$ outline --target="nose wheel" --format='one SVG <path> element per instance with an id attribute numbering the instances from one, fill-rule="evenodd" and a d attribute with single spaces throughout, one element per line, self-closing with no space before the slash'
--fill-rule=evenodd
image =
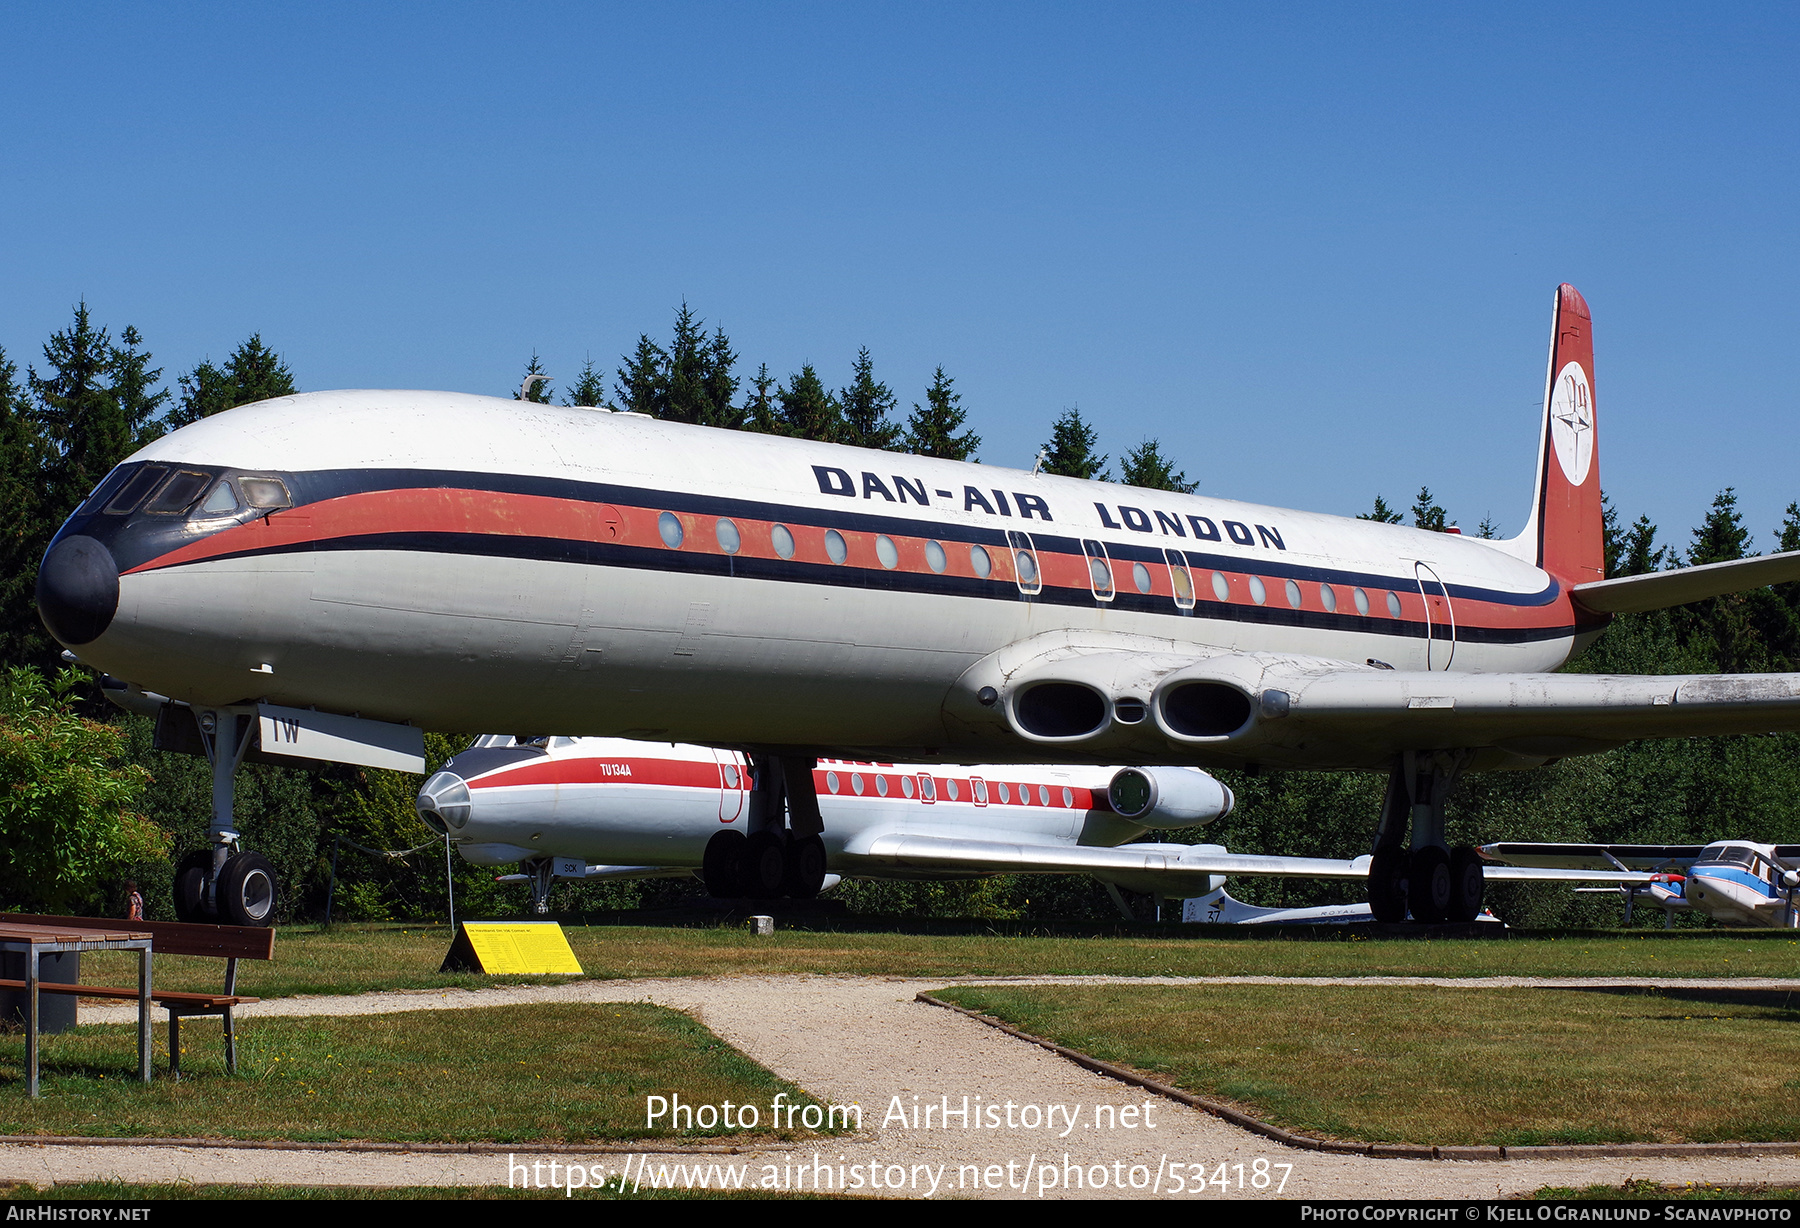
<path id="1" fill-rule="evenodd" d="M 254 715 L 224 711 L 208 711 L 195 714 L 213 777 L 213 815 L 208 834 L 213 847 L 185 855 L 177 865 L 172 886 L 175 915 L 182 921 L 261 927 L 274 925 L 279 901 L 278 877 L 272 863 L 263 854 L 240 849 L 232 815 L 234 778 L 256 728 Z"/>

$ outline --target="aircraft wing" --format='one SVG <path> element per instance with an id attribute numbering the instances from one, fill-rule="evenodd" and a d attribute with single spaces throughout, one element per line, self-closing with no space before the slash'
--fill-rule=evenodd
<path id="1" fill-rule="evenodd" d="M 1309 769 L 1381 769 L 1403 751 L 1473 750 L 1477 768 L 1526 766 L 1567 755 L 1596 752 L 1636 739 L 1772 732 L 1800 729 L 1800 673 L 1728 675 L 1605 675 L 1408 671 L 1293 654 L 1225 653 L 1182 661 L 1144 645 L 1065 644 L 1014 665 L 1001 659 L 968 674 L 961 685 L 1006 695 L 1005 702 L 958 696 L 946 711 L 954 723 L 971 730 L 1004 720 L 1007 734 L 1068 758 L 1076 753 L 1167 762 L 1172 749 L 1186 761 L 1227 766 L 1246 763 Z"/>
<path id="2" fill-rule="evenodd" d="M 1203 894 L 1213 888 L 1206 881 L 1213 876 L 1282 876 L 1351 879 L 1366 878 L 1368 859 L 1345 860 L 1232 854 L 1213 845 L 1146 844 L 1100 847 L 946 838 L 891 832 L 872 839 L 862 851 L 865 857 L 896 869 L 922 873 L 1087 873 L 1106 879 L 1156 882 L 1165 894 L 1177 894 L 1191 886 Z"/>
<path id="3" fill-rule="evenodd" d="M 1611 614 L 1639 612 L 1672 607 L 1772 584 L 1800 580 L 1800 551 L 1796 551 L 1584 583 L 1572 588 L 1573 600 L 1592 612 Z"/>
<path id="4" fill-rule="evenodd" d="M 1613 845 L 1566 843 L 1501 842 L 1482 846 L 1479 851 L 1484 860 L 1508 864 L 1487 866 L 1486 873 L 1492 878 L 1498 871 L 1512 867 L 1558 868 L 1574 871 L 1633 870 L 1650 872 L 1684 869 L 1699 857 L 1703 845 Z"/>

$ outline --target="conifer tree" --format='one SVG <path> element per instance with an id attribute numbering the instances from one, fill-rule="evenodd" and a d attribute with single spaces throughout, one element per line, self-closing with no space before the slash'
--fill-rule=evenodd
<path id="1" fill-rule="evenodd" d="M 744 412 L 733 402 L 740 382 L 734 373 L 737 356 L 721 326 L 716 328 L 705 350 L 700 383 L 710 408 L 710 415 L 705 424 L 728 429 L 741 429 L 744 424 Z"/>
<path id="2" fill-rule="evenodd" d="M 0 349 L 0 668 L 30 663 L 46 663 L 53 656 L 52 645 L 37 616 L 33 600 L 37 566 L 55 526 L 43 513 L 41 484 L 48 451 L 17 382 L 17 368 Z"/>
<path id="3" fill-rule="evenodd" d="M 542 404 L 550 404 L 552 384 L 540 360 L 538 353 L 534 350 L 529 360 L 522 377 L 520 388 L 513 390 L 512 398 Z M 532 379 L 536 376 L 546 377 L 539 379 Z"/>
<path id="4" fill-rule="evenodd" d="M 672 343 L 667 353 L 666 368 L 667 389 L 666 402 L 659 416 L 677 421 L 697 424 L 706 423 L 714 416 L 714 406 L 709 397 L 705 379 L 709 358 L 709 347 L 702 321 L 696 319 L 684 301 L 678 311 Z"/>
<path id="5" fill-rule="evenodd" d="M 897 407 L 897 399 L 887 385 L 874 379 L 870 351 L 863 346 L 855 360 L 851 385 L 839 392 L 837 399 L 841 408 L 842 420 L 841 442 L 865 448 L 895 450 L 899 442 L 902 428 L 889 418 Z"/>
<path id="6" fill-rule="evenodd" d="M 1370 512 L 1360 514 L 1355 518 L 1390 524 L 1398 524 L 1403 522 L 1403 515 L 1389 507 L 1382 496 L 1378 494 L 1375 498 L 1373 507 Z"/>
<path id="7" fill-rule="evenodd" d="M 777 392 L 781 432 L 800 438 L 829 442 L 839 442 L 843 428 L 841 407 L 824 387 L 814 368 L 809 363 L 798 373 L 790 376 L 787 385 Z"/>
<path id="8" fill-rule="evenodd" d="M 149 368 L 150 355 L 142 349 L 142 339 L 136 328 L 128 325 L 120 336 L 121 345 L 110 347 L 110 370 L 112 390 L 131 436 L 132 450 L 163 434 L 162 424 L 156 420 L 159 412 L 170 396 L 169 390 L 156 388 L 163 370 Z"/>
<path id="9" fill-rule="evenodd" d="M 952 388 L 953 381 L 939 365 L 926 395 L 926 405 L 922 407 L 916 403 L 907 425 L 904 450 L 914 454 L 961 461 L 970 460 L 980 443 L 980 437 L 971 432 L 957 433 L 965 422 L 966 412 L 961 406 L 961 398 Z"/>
<path id="10" fill-rule="evenodd" d="M 625 365 L 619 368 L 615 390 L 621 410 L 642 413 L 655 417 L 662 417 L 668 405 L 668 355 L 645 334 L 641 334 L 634 354 L 620 359 Z"/>
<path id="11" fill-rule="evenodd" d="M 279 355 L 264 344 L 259 335 L 254 333 L 235 349 L 222 368 L 206 360 L 179 378 L 181 397 L 166 415 L 161 425 L 172 430 L 237 406 L 294 394 L 298 391 L 290 371 Z"/>
<path id="12" fill-rule="evenodd" d="M 604 377 L 588 356 L 579 376 L 565 395 L 563 404 L 570 406 L 591 407 L 606 407 Z"/>
<path id="13" fill-rule="evenodd" d="M 40 430 L 52 448 L 44 468 L 45 515 L 58 524 L 133 447 L 133 431 L 113 386 L 118 367 L 115 350 L 105 329 L 93 326 L 85 301 L 78 305 L 72 328 L 54 334 L 42 351 L 48 365 L 44 376 L 30 367 L 28 378 Z"/>
<path id="14" fill-rule="evenodd" d="M 1446 520 L 1446 511 L 1435 503 L 1427 487 L 1422 486 L 1417 499 L 1412 509 L 1414 527 L 1439 532 L 1446 532 L 1449 526 L 1457 522 Z"/>
<path id="15" fill-rule="evenodd" d="M 1188 494 L 1194 491 L 1199 483 L 1187 479 L 1185 472 L 1175 470 L 1173 461 L 1162 455 L 1158 439 L 1146 439 L 1136 448 L 1127 452 L 1121 461 L 1121 483 L 1130 486 Z"/>
<path id="16" fill-rule="evenodd" d="M 782 433 L 778 416 L 774 391 L 777 383 L 765 363 L 759 366 L 756 376 L 751 381 L 752 390 L 740 410 L 745 429 L 762 433 L 777 434 Z"/>
<path id="17" fill-rule="evenodd" d="M 1111 481 L 1111 476 L 1106 467 L 1109 456 L 1095 454 L 1098 436 L 1081 416 L 1078 407 L 1072 407 L 1055 421 L 1051 438 L 1044 446 L 1046 454 L 1040 472 L 1089 480 Z"/>

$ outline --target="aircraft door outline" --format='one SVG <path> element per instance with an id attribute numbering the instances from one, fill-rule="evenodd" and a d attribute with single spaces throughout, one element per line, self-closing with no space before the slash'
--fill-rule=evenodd
<path id="1" fill-rule="evenodd" d="M 1176 607 L 1184 613 L 1191 613 L 1195 607 L 1196 601 L 1192 569 L 1181 552 L 1170 549 L 1164 549 L 1165 562 L 1170 572 L 1171 590 Z"/>
<path id="2" fill-rule="evenodd" d="M 1424 561 L 1415 561 L 1415 575 L 1425 612 L 1427 636 L 1427 660 L 1426 667 L 1428 671 L 1447 671 L 1452 665 L 1456 645 L 1456 625 L 1453 605 L 1447 588 L 1432 568 Z M 1448 626 L 1449 634 L 1447 646 L 1440 649 L 1435 633 L 1435 628 Z M 1436 588 L 1437 594 L 1432 593 L 1428 586 Z"/>
<path id="3" fill-rule="evenodd" d="M 746 796 L 745 783 L 746 768 L 739 761 L 735 753 L 715 749 L 713 753 L 719 774 L 719 823 L 724 824 L 734 824 L 742 815 Z"/>
<path id="4" fill-rule="evenodd" d="M 1039 557 L 1030 535 L 1022 531 L 1008 530 L 1007 535 L 1015 581 L 1021 594 L 1028 597 L 1037 595 L 1042 592 L 1043 580 Z"/>
<path id="5" fill-rule="evenodd" d="M 1103 543 L 1096 540 L 1083 539 L 1082 544 L 1089 576 L 1090 587 L 1097 602 L 1111 603 L 1118 593 L 1110 558 Z"/>

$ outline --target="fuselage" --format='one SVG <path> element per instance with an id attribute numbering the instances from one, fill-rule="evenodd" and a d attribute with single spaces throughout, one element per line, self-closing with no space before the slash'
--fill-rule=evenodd
<path id="1" fill-rule="evenodd" d="M 573 857 L 601 865 L 699 868 L 708 842 L 721 830 L 746 831 L 750 821 L 751 764 L 739 753 L 681 744 L 656 744 L 621 739 L 482 737 L 426 782 L 418 805 L 427 824 L 452 838 L 466 860 L 494 866 L 546 857 Z M 1106 797 L 1115 768 L 1001 765 L 954 766 L 825 760 L 813 772 L 822 817 L 829 869 L 833 874 L 915 877 L 865 853 L 878 836 L 921 835 L 1042 845 L 1117 845 L 1147 830 L 1113 812 Z"/>
<path id="2" fill-rule="evenodd" d="M 945 707 L 960 678 L 1010 646 L 1101 636 L 1189 652 L 1289 654 L 1409 670 L 1540 671 L 1556 668 L 1598 623 L 1579 619 L 1564 584 L 1498 543 L 1320 514 L 654 420 L 644 416 L 433 392 L 337 392 L 299 395 L 229 411 L 169 434 L 133 455 L 64 526 L 46 558 L 39 602 L 53 631 L 88 663 L 145 688 L 202 706 L 264 701 L 447 729 L 502 728 L 943 761 L 970 742 Z M 1064 752 L 1000 743 L 993 754 L 1043 762 Z M 1179 761 L 1207 764 L 1205 749 L 1182 748 Z M 1116 758 L 1154 761 L 1141 749 Z"/>
<path id="3" fill-rule="evenodd" d="M 1721 841 L 1708 845 L 1688 869 L 1683 893 L 1688 902 L 1725 924 L 1792 927 L 1796 924 L 1794 888 L 1783 880 L 1792 876 L 1792 868 L 1776 856 L 1776 846 L 1739 841 Z"/>

